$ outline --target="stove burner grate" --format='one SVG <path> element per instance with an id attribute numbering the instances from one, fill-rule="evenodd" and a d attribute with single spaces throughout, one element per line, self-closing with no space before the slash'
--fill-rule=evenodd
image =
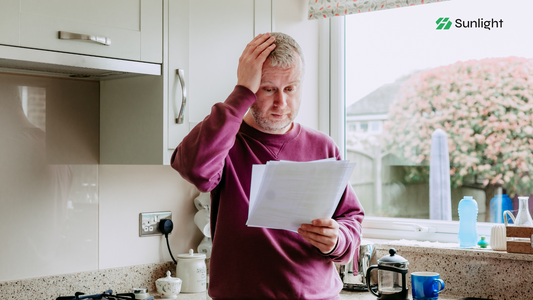
<path id="1" fill-rule="evenodd" d="M 118 293 L 114 295 L 112 290 L 107 290 L 101 294 L 89 295 L 85 295 L 85 294 L 81 292 L 77 292 L 76 291 L 75 296 L 61 296 L 56 298 L 56 300 L 72 300 L 93 299 L 112 299 L 110 300 L 128 299 L 135 300 L 135 294 L 133 293 Z M 152 296 L 145 300 L 155 299 Z"/>

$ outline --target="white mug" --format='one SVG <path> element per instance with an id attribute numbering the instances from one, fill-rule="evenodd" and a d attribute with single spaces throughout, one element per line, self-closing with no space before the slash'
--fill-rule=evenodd
<path id="1" fill-rule="evenodd" d="M 194 221 L 197 226 L 203 234 L 207 237 L 211 237 L 210 226 L 210 217 L 208 211 L 204 209 L 201 209 L 196 213 L 194 217 Z"/>
<path id="2" fill-rule="evenodd" d="M 210 258 L 211 256 L 212 246 L 212 242 L 210 237 L 204 237 L 197 249 L 198 251 L 198 253 L 202 253 L 206 255 L 206 258 Z"/>
<path id="3" fill-rule="evenodd" d="M 196 208 L 199 210 L 205 209 L 209 212 L 210 211 L 211 201 L 210 193 L 202 193 L 194 199 L 194 203 Z"/>

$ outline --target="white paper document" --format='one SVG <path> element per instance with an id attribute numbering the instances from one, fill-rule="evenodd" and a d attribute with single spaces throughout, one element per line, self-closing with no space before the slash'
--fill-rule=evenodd
<path id="1" fill-rule="evenodd" d="M 270 161 L 265 165 L 253 165 L 250 194 L 249 213 L 247 225 L 253 227 L 263 227 L 296 231 L 303 223 L 310 224 L 312 220 L 320 218 L 331 218 L 348 183 L 349 178 L 354 168 L 355 164 L 333 158 L 308 162 Z"/>

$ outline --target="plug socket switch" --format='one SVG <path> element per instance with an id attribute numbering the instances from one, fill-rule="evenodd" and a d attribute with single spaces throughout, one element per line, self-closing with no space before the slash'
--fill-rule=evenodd
<path id="1" fill-rule="evenodd" d="M 139 236 L 142 237 L 158 235 L 163 235 L 160 229 L 159 224 L 161 220 L 166 219 L 172 219 L 172 213 L 168 211 L 164 212 L 148 212 L 139 214 Z"/>

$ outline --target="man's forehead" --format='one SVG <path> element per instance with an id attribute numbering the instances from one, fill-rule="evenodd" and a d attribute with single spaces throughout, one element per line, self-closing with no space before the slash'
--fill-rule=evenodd
<path id="1" fill-rule="evenodd" d="M 273 83 L 280 80 L 288 80 L 292 83 L 296 83 L 301 81 L 303 77 L 303 70 L 298 66 L 292 66 L 288 68 L 276 67 L 268 66 L 264 66 L 262 70 L 261 78 L 261 82 L 271 82 Z"/>
<path id="2" fill-rule="evenodd" d="M 277 80 L 273 79 L 268 79 L 262 78 L 261 83 L 261 85 L 268 85 L 266 84 L 276 85 L 278 84 Z M 302 82 L 301 81 L 300 79 L 296 79 L 285 83 L 285 85 L 298 85 Z"/>

